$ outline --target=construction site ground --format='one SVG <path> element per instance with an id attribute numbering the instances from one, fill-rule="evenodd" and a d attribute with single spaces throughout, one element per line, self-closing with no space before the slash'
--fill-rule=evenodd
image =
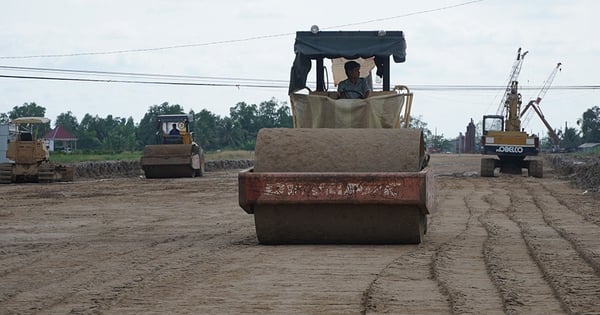
<path id="1" fill-rule="evenodd" d="M 237 169 L 207 172 L 202 178 L 148 179 L 139 176 L 97 179 L 79 178 L 69 183 L 0 185 L 0 314 L 376 314 L 600 314 L 600 199 L 592 193 L 572 186 L 546 163 L 544 179 L 502 174 L 494 178 L 478 177 L 481 155 L 438 154 L 432 156 L 431 162 L 436 178 L 438 209 L 429 217 L 429 231 L 421 245 L 321 245 L 266 246 L 257 244 L 253 219 L 238 206 Z"/>

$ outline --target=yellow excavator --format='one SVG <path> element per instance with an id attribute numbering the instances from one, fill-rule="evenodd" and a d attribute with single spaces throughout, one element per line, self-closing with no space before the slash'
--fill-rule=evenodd
<path id="1" fill-rule="evenodd" d="M 50 122 L 49 118 L 41 117 L 21 117 L 10 121 L 14 128 L 14 133 L 8 144 L 6 157 L 13 162 L 0 163 L 0 183 L 5 184 L 19 182 L 31 182 L 48 183 L 58 181 L 72 181 L 74 177 L 74 167 L 55 163 L 49 161 L 50 153 L 44 142 L 39 135 L 41 131 L 41 126 Z"/>
<path id="2" fill-rule="evenodd" d="M 190 124 L 188 115 L 184 114 L 170 114 L 157 116 L 157 132 L 158 144 L 150 145 L 146 145 L 140 163 L 146 178 L 166 178 L 189 177 L 203 176 L 204 172 L 204 154 L 202 148 L 194 140 L 193 133 L 190 129 Z"/>
<path id="3" fill-rule="evenodd" d="M 390 86 L 390 56 L 396 62 L 405 62 L 406 45 L 403 31 L 320 31 L 314 26 L 310 32 L 297 32 L 294 48 L 296 55 L 292 68 L 289 92 L 293 116 L 294 128 L 266 128 L 259 131 L 256 142 L 254 167 L 239 173 L 239 205 L 249 214 L 253 214 L 258 241 L 262 244 L 415 244 L 422 241 L 427 228 L 427 217 L 434 207 L 435 200 L 434 179 L 428 163 L 422 130 L 408 128 L 413 95 L 406 86 Z M 338 82 L 346 77 L 335 78 L 337 68 L 348 60 L 354 60 L 361 64 L 360 75 L 372 83 L 372 71 L 382 78 L 381 90 L 373 91 L 367 99 L 341 99 L 336 92 L 327 90 L 332 85 L 324 64 L 325 58 L 332 62 L 333 81 Z M 307 76 L 315 64 L 316 87 L 307 87 Z"/>
<path id="4" fill-rule="evenodd" d="M 481 140 L 481 150 L 483 155 L 494 155 L 498 157 L 482 157 L 480 176 L 485 177 L 495 177 L 495 169 L 499 168 L 500 173 L 511 174 L 522 174 L 523 168 L 527 170 L 527 176 L 543 178 L 543 160 L 531 158 L 540 153 L 540 144 L 539 137 L 534 134 L 529 134 L 524 131 L 522 122 L 528 109 L 533 108 L 551 133 L 556 147 L 558 147 L 558 137 L 542 114 L 538 106 L 549 87 L 556 73 L 560 69 L 561 63 L 557 64 L 535 101 L 530 101 L 521 111 L 522 97 L 518 90 L 519 86 L 517 79 L 525 56 L 528 51 L 522 53 L 520 47 L 512 69 L 509 82 L 499 112 L 505 114 L 483 115 L 483 134 Z"/>

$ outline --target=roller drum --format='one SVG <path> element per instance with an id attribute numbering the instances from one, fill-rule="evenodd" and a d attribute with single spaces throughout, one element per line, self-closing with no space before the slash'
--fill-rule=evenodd
<path id="1" fill-rule="evenodd" d="M 303 129 L 275 129 L 261 129 L 257 136 L 254 172 L 417 172 L 423 168 L 424 160 L 424 142 L 421 129 L 329 129 L 325 128 Z"/>
<path id="2" fill-rule="evenodd" d="M 167 145 L 147 145 L 144 149 L 144 154 L 140 162 L 141 166 L 144 171 L 146 178 L 166 178 L 189 177 L 194 177 L 197 172 L 194 168 L 192 161 L 194 153 L 195 148 L 193 144 L 169 144 Z"/>

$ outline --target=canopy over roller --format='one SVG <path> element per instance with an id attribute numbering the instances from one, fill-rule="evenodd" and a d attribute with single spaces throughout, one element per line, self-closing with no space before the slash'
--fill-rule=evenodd
<path id="1" fill-rule="evenodd" d="M 296 56 L 292 68 L 289 89 L 290 94 L 306 87 L 307 77 L 311 67 L 311 59 L 322 63 L 323 58 L 332 59 L 342 57 L 347 59 L 366 58 L 373 57 L 377 68 L 377 75 L 384 77 L 384 90 L 389 90 L 389 56 L 393 57 L 394 62 L 399 63 L 404 62 L 406 57 L 406 44 L 403 31 L 320 31 L 318 32 L 297 32 L 294 48 Z M 321 69 L 317 69 L 317 90 L 322 90 L 324 86 L 322 79 Z"/>

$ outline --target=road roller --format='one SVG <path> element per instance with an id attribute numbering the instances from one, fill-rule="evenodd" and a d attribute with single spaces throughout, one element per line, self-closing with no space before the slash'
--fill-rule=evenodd
<path id="1" fill-rule="evenodd" d="M 289 90 L 294 128 L 267 128 L 259 130 L 256 141 L 254 167 L 239 172 L 239 204 L 244 211 L 254 216 L 257 237 L 260 244 L 417 244 L 422 242 L 427 229 L 427 217 L 435 206 L 435 187 L 433 174 L 429 167 L 422 130 L 409 127 L 413 93 L 405 86 L 390 86 L 390 58 L 397 63 L 405 62 L 406 43 L 402 31 L 320 31 L 314 26 L 310 32 L 297 32 L 294 48 L 296 56 L 292 66 Z M 365 98 L 342 98 L 338 92 L 328 90 L 346 79 L 345 65 L 350 59 L 360 65 L 360 75 L 369 85 L 372 92 Z M 306 87 L 307 77 L 314 66 L 316 74 L 316 87 Z M 381 78 L 373 84 L 372 71 Z M 329 71 L 325 65 L 325 58 L 332 62 Z M 332 77 L 334 82 L 325 81 Z"/>
<path id="2" fill-rule="evenodd" d="M 203 176 L 204 170 L 204 154 L 202 148 L 193 140 L 193 132 L 190 131 L 189 124 L 189 117 L 185 114 L 169 114 L 157 116 L 157 135 L 159 144 L 149 145 L 145 145 L 140 164 L 146 178 L 167 178 L 190 177 Z"/>

